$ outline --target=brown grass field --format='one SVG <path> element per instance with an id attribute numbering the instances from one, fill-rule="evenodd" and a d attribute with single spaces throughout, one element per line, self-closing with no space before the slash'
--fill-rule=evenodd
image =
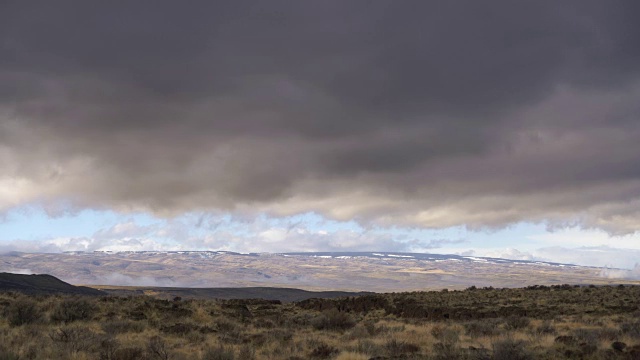
<path id="1" fill-rule="evenodd" d="M 146 295 L 126 296 L 25 295 L 11 292 L 0 294 L 0 359 L 99 359 L 110 360 L 143 359 L 241 359 L 334 359 L 338 360 L 385 359 L 640 359 L 640 287 L 636 286 L 534 286 L 518 289 L 469 288 L 463 291 L 447 291 L 376 294 L 334 299 L 315 299 L 286 303 L 275 300 L 240 300 L 164 299 Z"/>

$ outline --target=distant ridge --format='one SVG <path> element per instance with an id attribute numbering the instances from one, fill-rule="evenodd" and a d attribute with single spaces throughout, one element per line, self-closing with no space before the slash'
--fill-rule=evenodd
<path id="1" fill-rule="evenodd" d="M 533 264 L 537 265 L 566 266 L 578 267 L 578 265 L 573 264 L 534 260 L 526 260 L 502 258 L 475 256 L 469 256 L 449 254 L 421 253 L 401 252 L 376 251 L 378 252 L 287 252 L 278 254 L 285 256 L 305 256 L 335 258 L 344 258 L 361 257 L 385 259 L 411 259 L 431 261 L 438 261 L 451 260 L 467 262 L 489 262 L 499 264 Z M 583 267 L 590 267 L 588 266 L 580 266 Z"/>
<path id="2" fill-rule="evenodd" d="M 610 269 L 532 260 L 509 259 L 456 255 L 380 251 L 368 252 L 309 252 L 253 253 L 243 254 L 225 251 L 98 251 L 90 252 L 0 254 L 0 262 L 3 271 L 20 272 L 22 268 L 37 273 L 47 273 L 74 284 L 85 284 L 92 287 L 99 286 L 165 288 L 292 288 L 312 291 L 393 292 L 435 290 L 461 290 L 471 286 L 501 288 L 567 284 L 598 285 L 617 284 L 621 282 L 639 284 L 630 271 L 621 270 L 611 274 Z"/>
<path id="3" fill-rule="evenodd" d="M 107 295 L 103 291 L 80 286 L 74 286 L 63 281 L 53 276 L 45 274 L 31 275 L 18 274 L 2 272 L 0 275 L 0 292 L 14 291 L 29 294 L 58 294 L 97 295 Z"/>
<path id="4" fill-rule="evenodd" d="M 111 251 L 97 250 L 92 252 L 78 251 L 67 251 L 62 254 L 75 255 L 104 254 L 105 255 L 133 255 L 137 254 L 156 255 L 162 254 L 167 255 L 186 255 L 199 256 L 205 258 L 212 258 L 221 255 L 226 255 L 248 257 L 273 256 L 294 256 L 341 259 L 356 258 L 391 259 L 397 260 L 410 259 L 429 261 L 447 261 L 449 260 L 467 262 L 488 262 L 498 264 L 521 264 L 544 265 L 567 267 L 597 268 L 597 267 L 547 261 L 502 258 L 448 254 L 403 252 L 383 251 L 369 251 L 299 252 L 250 253 L 242 253 L 230 251 L 212 250 L 151 250 Z"/>

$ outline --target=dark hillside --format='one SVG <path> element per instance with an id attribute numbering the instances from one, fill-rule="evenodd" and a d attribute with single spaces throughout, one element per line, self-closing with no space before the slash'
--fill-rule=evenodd
<path id="1" fill-rule="evenodd" d="M 0 273 L 0 292 L 14 291 L 29 294 L 52 294 L 56 293 L 67 294 L 90 295 L 105 295 L 104 292 L 91 288 L 79 286 L 74 286 L 63 281 L 53 276 L 44 274 L 34 275 L 28 275 L 8 273 Z"/>

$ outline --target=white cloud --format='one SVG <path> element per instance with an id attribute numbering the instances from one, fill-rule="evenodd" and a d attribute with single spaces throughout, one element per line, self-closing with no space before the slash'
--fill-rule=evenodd
<path id="1" fill-rule="evenodd" d="M 0 268 L 0 272 L 4 272 L 16 274 L 31 275 L 35 273 L 28 269 L 22 269 L 4 268 Z"/>
<path id="2" fill-rule="evenodd" d="M 489 257 L 510 259 L 517 260 L 539 261 L 543 260 L 529 252 L 525 251 L 521 251 L 517 249 L 513 248 L 507 248 L 500 250 L 494 250 L 488 251 L 483 253 L 483 256 Z"/>
<path id="3" fill-rule="evenodd" d="M 613 269 L 604 269 L 601 273 L 602 276 L 612 279 L 629 279 L 640 280 L 640 264 L 636 264 L 633 269 L 629 270 Z"/>
<path id="4" fill-rule="evenodd" d="M 640 250 L 635 249 L 615 248 L 606 246 L 592 247 L 584 247 L 570 248 L 557 246 L 538 249 L 534 253 L 537 257 L 552 259 L 552 261 L 571 263 L 579 265 L 620 268 L 625 269 L 630 269 L 634 267 L 640 258 Z"/>
<path id="5" fill-rule="evenodd" d="M 614 246 L 615 247 L 630 249 L 636 249 L 640 250 L 640 232 L 630 234 L 621 236 L 613 236 L 601 230 L 589 229 L 582 229 L 578 227 L 569 227 L 571 228 L 553 229 L 544 233 L 530 235 L 526 237 L 534 242 L 538 247 L 553 246 L 561 245 L 567 247 L 575 246 L 580 247 Z"/>

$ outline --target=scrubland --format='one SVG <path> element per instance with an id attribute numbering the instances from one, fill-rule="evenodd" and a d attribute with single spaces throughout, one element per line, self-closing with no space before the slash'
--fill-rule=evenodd
<path id="1" fill-rule="evenodd" d="M 213 360 L 236 359 L 335 359 L 339 360 L 382 359 L 640 359 L 640 286 L 577 287 L 562 285 L 558 286 L 536 286 L 519 289 L 470 288 L 464 291 L 446 291 L 378 294 L 336 299 L 313 299 L 292 303 L 269 300 L 220 300 L 164 299 L 147 296 L 113 296 L 91 297 L 53 295 L 32 296 L 16 293 L 0 293 L 0 359 L 99 359 L 103 360 L 154 359 L 194 359 Z"/>

